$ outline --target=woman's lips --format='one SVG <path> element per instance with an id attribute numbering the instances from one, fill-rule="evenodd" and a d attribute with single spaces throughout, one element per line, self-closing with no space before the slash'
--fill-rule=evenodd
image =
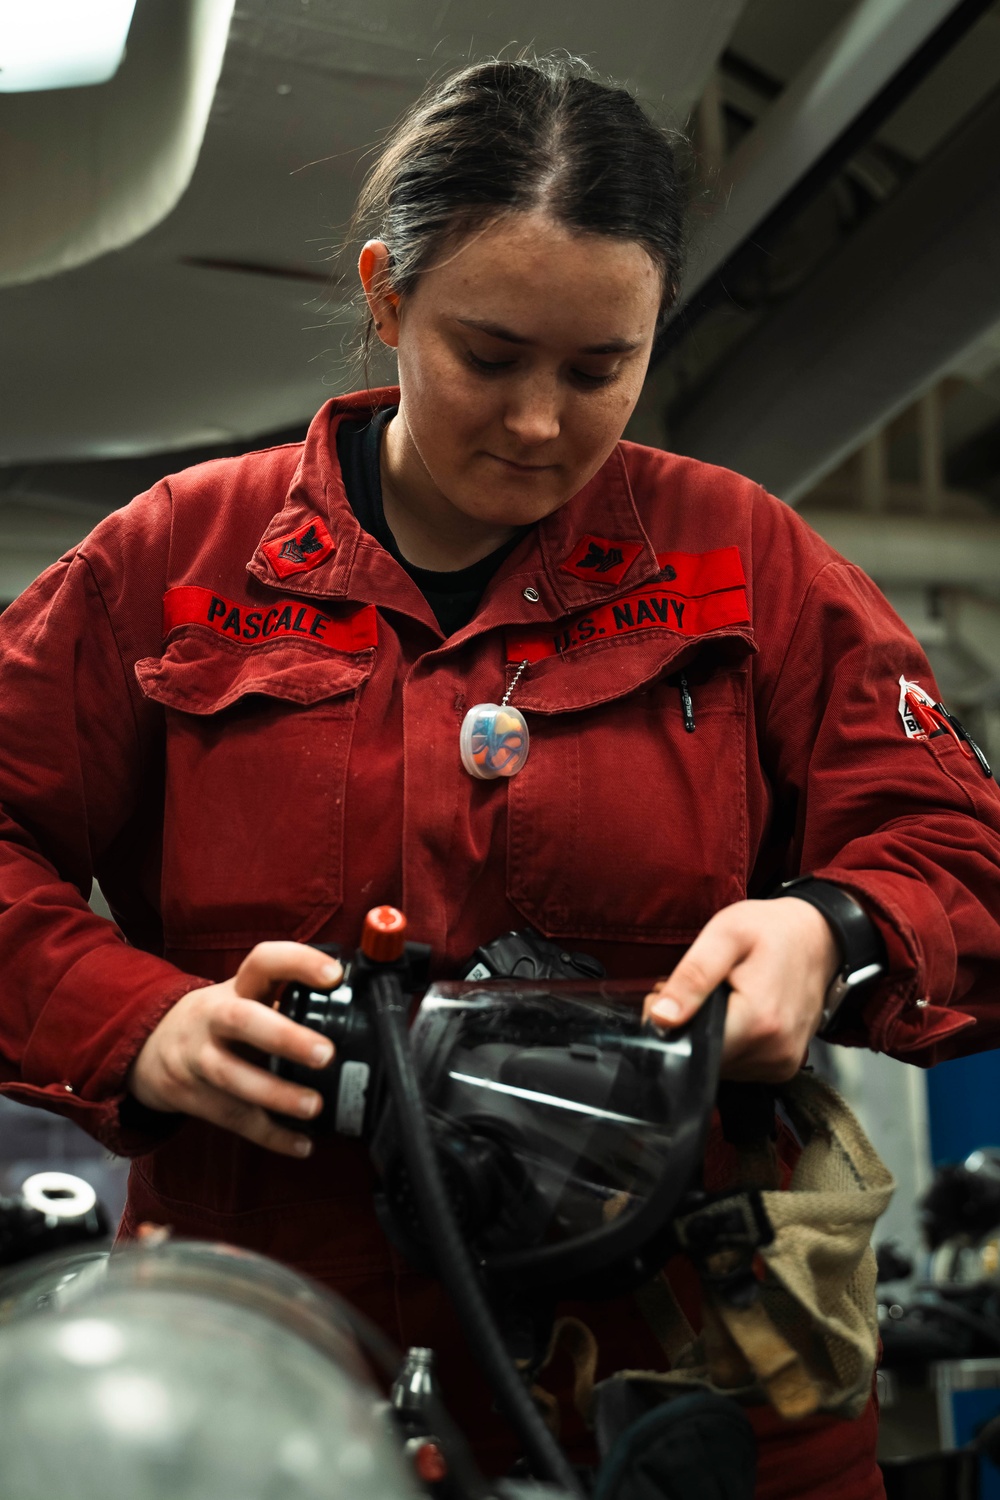
<path id="1" fill-rule="evenodd" d="M 554 465 L 532 464 L 522 464 L 490 453 L 488 456 L 509 469 L 519 473 L 533 473 L 544 472 L 555 467 Z"/>

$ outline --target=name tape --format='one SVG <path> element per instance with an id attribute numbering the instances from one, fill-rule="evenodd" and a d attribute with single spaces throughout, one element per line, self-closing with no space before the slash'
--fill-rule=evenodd
<path id="1" fill-rule="evenodd" d="M 732 545 L 702 553 L 672 552 L 657 553 L 657 559 L 664 581 L 670 583 L 672 591 L 688 598 L 745 586 L 746 580 L 739 548 Z"/>
<path id="2" fill-rule="evenodd" d="M 348 614 L 335 617 L 298 599 L 278 599 L 268 608 L 239 604 L 200 586 L 180 586 L 168 590 L 163 599 L 163 636 L 182 625 L 198 625 L 242 646 L 262 645 L 274 639 L 289 638 L 309 640 L 331 650 L 357 652 L 377 646 L 377 619 L 375 607 L 369 604 L 356 607 Z"/>
<path id="3" fill-rule="evenodd" d="M 656 627 L 691 637 L 732 626 L 749 624 L 744 572 L 736 546 L 704 554 L 666 553 L 656 556 L 662 573 L 671 580 L 668 586 L 656 580 L 608 604 L 600 604 L 557 629 L 536 627 L 510 628 L 506 633 L 508 662 L 535 661 L 574 650 L 602 637 L 611 637 Z"/>

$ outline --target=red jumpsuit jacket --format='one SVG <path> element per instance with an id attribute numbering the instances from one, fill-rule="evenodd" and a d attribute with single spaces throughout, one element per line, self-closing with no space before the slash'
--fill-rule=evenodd
<path id="1" fill-rule="evenodd" d="M 995 785 L 950 733 L 919 739 L 901 711 L 901 678 L 939 696 L 919 648 L 870 581 L 750 480 L 674 455 L 622 442 L 584 491 L 529 532 L 492 579 L 473 621 L 446 640 L 416 585 L 353 517 L 336 463 L 335 425 L 371 410 L 368 394 L 329 402 L 299 444 L 205 464 L 167 479 L 110 517 L 8 608 L 0 632 L 0 1072 L 7 1095 L 66 1114 L 112 1149 L 134 1157 L 123 1235 L 145 1218 L 268 1252 L 330 1283 L 403 1340 L 441 1348 L 446 1389 L 460 1419 L 488 1426 L 489 1400 L 465 1370 L 435 1289 L 398 1263 L 371 1214 L 372 1180 L 364 1149 L 350 1142 L 323 1143 L 306 1163 L 277 1156 L 193 1119 L 160 1134 L 120 1123 L 126 1072 L 153 1026 L 188 988 L 229 977 L 260 939 L 357 941 L 364 912 L 379 901 L 400 905 L 444 976 L 486 939 L 528 924 L 597 955 L 615 976 L 664 974 L 717 909 L 807 870 L 853 890 L 883 931 L 891 967 L 851 1040 L 921 1064 L 1000 1043 L 1000 802 Z M 881 1492 L 872 1469 L 873 1420 L 784 1428 L 762 1416 L 761 1494 L 865 1498 Z M 525 659 L 513 700 L 531 727 L 528 764 L 512 781 L 473 781 L 459 763 L 459 728 L 470 705 L 498 700 Z M 622 1304 L 605 1315 L 607 1367 L 656 1363 L 657 1353 L 636 1310 Z M 119 927 L 92 915 L 85 900 L 97 875 Z M 695 727 L 686 726 L 678 677 L 685 672 Z"/>

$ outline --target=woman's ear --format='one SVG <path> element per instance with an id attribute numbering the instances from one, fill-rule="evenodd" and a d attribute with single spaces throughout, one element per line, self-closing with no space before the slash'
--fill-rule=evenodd
<path id="1" fill-rule="evenodd" d="M 386 347 L 397 348 L 399 337 L 399 297 L 391 288 L 389 276 L 389 251 L 386 244 L 379 240 L 370 240 L 364 245 L 359 258 L 359 273 L 366 299 L 380 339 Z"/>

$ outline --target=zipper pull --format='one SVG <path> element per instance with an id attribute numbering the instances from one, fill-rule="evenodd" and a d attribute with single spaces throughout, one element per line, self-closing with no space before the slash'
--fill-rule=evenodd
<path id="1" fill-rule="evenodd" d="M 679 686 L 684 725 L 686 732 L 691 733 L 695 732 L 696 726 L 693 711 L 693 702 L 688 682 L 685 674 L 681 673 L 679 679 Z"/>

